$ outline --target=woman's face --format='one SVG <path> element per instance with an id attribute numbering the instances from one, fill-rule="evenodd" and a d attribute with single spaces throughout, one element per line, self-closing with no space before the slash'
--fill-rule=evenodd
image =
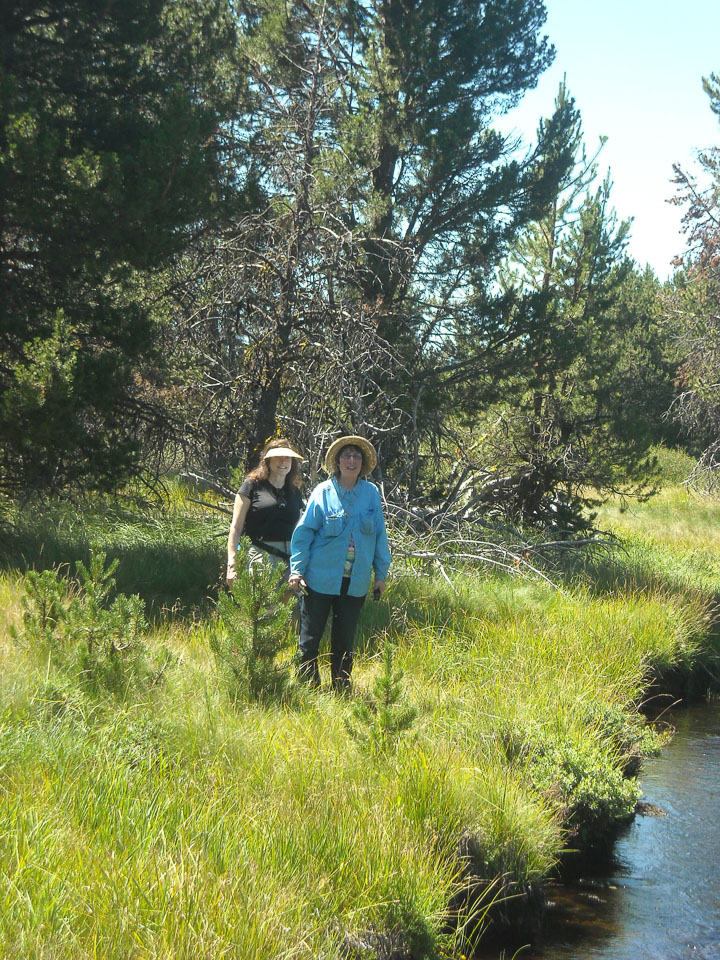
<path id="1" fill-rule="evenodd" d="M 356 480 L 362 472 L 363 458 L 361 450 L 355 446 L 347 446 L 342 448 L 338 457 L 338 463 L 341 480 L 350 481 Z"/>
<path id="2" fill-rule="evenodd" d="M 268 466 L 268 470 L 271 478 L 276 479 L 284 479 L 290 471 L 292 467 L 292 458 L 288 456 L 266 456 Z"/>

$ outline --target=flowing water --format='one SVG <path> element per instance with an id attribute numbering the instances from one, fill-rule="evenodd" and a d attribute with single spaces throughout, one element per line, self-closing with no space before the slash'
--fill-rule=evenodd
<path id="1" fill-rule="evenodd" d="M 649 815 L 638 815 L 616 842 L 612 866 L 603 874 L 548 888 L 549 907 L 541 941 L 520 950 L 506 949 L 501 956 L 522 960 L 537 957 L 543 960 L 720 960 L 720 702 L 677 711 L 671 719 L 678 732 L 658 757 L 645 763 L 640 780 L 644 802 L 651 805 Z"/>

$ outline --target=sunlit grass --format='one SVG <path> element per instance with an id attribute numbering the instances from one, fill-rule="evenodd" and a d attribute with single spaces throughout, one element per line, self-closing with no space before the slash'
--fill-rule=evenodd
<path id="1" fill-rule="evenodd" d="M 720 501 L 699 495 L 683 488 L 670 488 L 646 503 L 629 505 L 614 501 L 605 505 L 598 515 L 598 522 L 621 538 L 625 555 L 616 558 L 628 583 L 634 578 L 637 587 L 661 589 L 663 585 L 669 590 L 686 594 L 698 592 L 716 603 L 720 598 Z"/>
<path id="2" fill-rule="evenodd" d="M 609 527 L 621 535 L 640 535 L 652 542 L 688 550 L 704 550 L 717 554 L 717 538 L 720 531 L 720 501 L 706 497 L 685 488 L 675 488 L 663 491 L 646 503 L 624 505 L 616 501 L 606 504 L 599 512 L 598 519 L 599 525 Z"/>
<path id="3" fill-rule="evenodd" d="M 355 697 L 370 697 L 386 638 L 394 640 L 407 700 L 419 711 L 414 725 L 393 750 L 371 757 L 351 738 L 346 725 L 354 701 L 296 688 L 285 704 L 232 703 L 209 650 L 208 632 L 216 628 L 211 605 L 183 604 L 182 616 L 160 611 L 157 597 L 207 594 L 220 565 L 213 536 L 194 537 L 193 521 L 177 517 L 164 524 L 62 520 L 53 534 L 53 556 L 81 556 L 90 543 L 113 544 L 125 574 L 120 589 L 143 592 L 158 612 L 147 643 L 172 649 L 176 659 L 161 683 L 120 702 L 109 695 L 91 697 L 52 663 L 9 640 L 9 626 L 20 623 L 22 576 L 8 568 L 0 578 L 0 932 L 4 957 L 43 960 L 241 957 L 245 960 L 339 958 L 398 937 L 417 959 L 467 953 L 463 935 L 480 929 L 488 902 L 527 891 L 551 872 L 565 848 L 582 838 L 582 828 L 601 830 L 633 808 L 635 787 L 622 774 L 654 741 L 638 709 L 653 678 L 691 676 L 701 662 L 714 669 L 712 602 L 720 593 L 719 549 L 720 509 L 672 491 L 629 512 L 609 505 L 603 516 L 626 540 L 626 552 L 559 587 L 511 576 L 458 575 L 453 593 L 442 580 L 397 572 L 382 603 L 366 603 L 355 681 Z M 469 913 L 455 914 L 464 883 L 487 892 Z M 28 524 L 18 532 L 28 557 L 41 535 Z"/>

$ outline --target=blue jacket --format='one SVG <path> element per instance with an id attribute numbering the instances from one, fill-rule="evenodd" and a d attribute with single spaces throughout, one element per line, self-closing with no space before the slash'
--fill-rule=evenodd
<path id="1" fill-rule="evenodd" d="M 355 555 L 348 592 L 351 596 L 364 596 L 368 590 L 372 567 L 377 580 L 385 580 L 391 560 L 379 491 L 375 485 L 363 479 L 356 480 L 356 495 L 347 515 L 340 498 L 340 488 L 336 479 L 332 478 L 320 484 L 312 491 L 303 514 L 292 536 L 290 566 L 291 572 L 302 575 L 310 588 L 317 592 L 334 595 L 340 594 L 345 559 L 352 533 L 355 547 Z"/>

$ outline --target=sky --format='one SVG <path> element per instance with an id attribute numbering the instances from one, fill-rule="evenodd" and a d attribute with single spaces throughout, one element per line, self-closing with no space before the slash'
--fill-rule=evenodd
<path id="1" fill-rule="evenodd" d="M 608 138 L 597 163 L 600 178 L 610 169 L 612 184 L 611 203 L 621 220 L 633 217 L 628 253 L 642 266 L 649 264 L 661 280 L 672 274 L 671 260 L 686 249 L 681 227 L 682 209 L 666 202 L 674 193 L 672 163 L 678 163 L 687 171 L 699 173 L 698 150 L 720 144 L 720 124 L 702 87 L 702 77 L 720 73 L 720 0 L 562 0 L 545 0 L 548 16 L 544 30 L 556 48 L 555 61 L 502 124 L 533 143 L 539 117 L 550 115 L 563 75 L 582 117 L 587 153 L 594 151 L 602 135 Z"/>

